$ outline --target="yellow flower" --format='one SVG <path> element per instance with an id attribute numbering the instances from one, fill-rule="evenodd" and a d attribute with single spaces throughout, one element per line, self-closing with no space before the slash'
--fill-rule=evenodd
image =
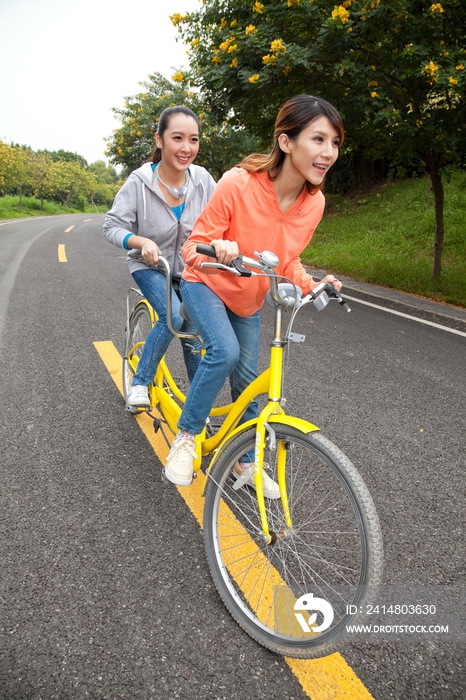
<path id="1" fill-rule="evenodd" d="M 235 57 L 232 61 L 230 65 L 230 67 L 234 68 L 238 67 L 238 59 Z"/>
<path id="2" fill-rule="evenodd" d="M 197 46 L 200 43 L 198 38 L 196 38 L 189 44 L 193 47 Z"/>
<path id="3" fill-rule="evenodd" d="M 263 56 L 262 60 L 264 61 L 262 62 L 266 64 L 271 63 L 276 63 L 277 58 L 276 56 L 272 56 L 268 54 L 264 56 Z"/>
<path id="4" fill-rule="evenodd" d="M 211 60 L 212 63 L 217 64 L 221 63 L 221 59 L 219 55 L 217 54 L 218 55 L 214 55 L 214 56 Z"/>
<path id="5" fill-rule="evenodd" d="M 233 20 L 230 24 L 231 27 L 233 27 L 237 25 L 237 20 L 235 20 L 237 19 Z"/>
<path id="6" fill-rule="evenodd" d="M 301 1 L 302 0 L 287 0 L 287 4 L 289 8 L 290 7 L 293 5 L 299 5 Z"/>
<path id="7" fill-rule="evenodd" d="M 237 44 L 233 44 L 228 47 L 228 53 L 231 53 L 237 50 Z"/>
<path id="8" fill-rule="evenodd" d="M 169 18 L 174 26 L 178 26 L 183 20 L 184 19 L 182 15 L 178 13 L 172 14 Z"/>
<path id="9" fill-rule="evenodd" d="M 451 75 L 449 78 L 449 83 L 453 85 L 457 85 L 458 84 L 458 80 L 454 79 Z"/>
<path id="10" fill-rule="evenodd" d="M 418 127 L 422 126 L 423 122 L 423 120 L 418 120 L 417 119 L 416 124 Z"/>
<path id="11" fill-rule="evenodd" d="M 254 11 L 260 14 L 263 12 L 264 6 L 263 4 L 258 1 L 260 0 L 256 0 L 256 1 L 253 7 L 253 11 Z M 254 80 L 253 82 L 255 82 Z"/>
<path id="12" fill-rule="evenodd" d="M 278 53 L 282 52 L 286 52 L 286 47 L 283 43 L 282 39 L 278 39 L 271 42 L 271 51 Z"/>
<path id="13" fill-rule="evenodd" d="M 290 73 L 292 69 L 291 66 L 287 65 L 288 66 L 285 66 L 283 70 L 283 73 L 286 77 Z"/>
<path id="14" fill-rule="evenodd" d="M 466 67 L 462 64 L 458 64 L 460 65 L 457 65 L 455 69 L 458 71 L 460 70 L 464 70 L 465 68 Z"/>
<path id="15" fill-rule="evenodd" d="M 254 74 L 248 77 L 250 78 L 248 79 L 249 83 L 253 84 L 257 82 L 259 80 L 260 76 L 259 74 Z"/>
<path id="16" fill-rule="evenodd" d="M 251 24 L 252 25 L 248 25 L 245 29 L 245 33 L 247 37 L 248 36 L 252 34 L 257 33 L 257 30 L 255 26 Z"/>
<path id="17" fill-rule="evenodd" d="M 374 91 L 372 92 L 371 93 L 371 98 L 375 98 L 379 97 L 378 93 Z"/>
<path id="18" fill-rule="evenodd" d="M 434 61 L 430 61 L 430 63 L 425 66 L 421 71 L 421 73 L 425 75 L 429 78 L 429 82 L 432 84 L 438 81 L 438 76 L 437 74 L 439 69 L 438 68 L 433 62 Z"/>
<path id="19" fill-rule="evenodd" d="M 220 51 L 221 49 L 224 53 L 225 52 L 229 51 L 229 48 L 231 44 L 235 41 L 235 38 L 234 37 L 230 37 L 219 45 Z"/>
<path id="20" fill-rule="evenodd" d="M 368 87 L 376 87 L 378 86 L 378 82 L 376 81 L 371 81 L 368 83 Z"/>
<path id="21" fill-rule="evenodd" d="M 433 14 L 437 13 L 438 14 L 445 12 L 441 4 L 442 3 L 435 3 L 431 5 L 430 10 Z"/>
<path id="22" fill-rule="evenodd" d="M 332 12 L 332 19 L 335 21 L 340 20 L 342 24 L 346 23 L 348 21 L 349 15 L 348 11 L 346 9 L 343 5 L 338 6 L 340 7 L 335 7 L 333 11 Z"/>

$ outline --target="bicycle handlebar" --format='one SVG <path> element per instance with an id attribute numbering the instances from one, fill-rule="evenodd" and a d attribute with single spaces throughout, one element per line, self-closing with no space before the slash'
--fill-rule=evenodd
<path id="1" fill-rule="evenodd" d="M 227 271 L 237 276 L 250 277 L 259 274 L 247 269 L 244 265 L 257 269 L 270 278 L 270 290 L 273 301 L 281 306 L 288 308 L 295 305 L 298 299 L 291 298 L 286 294 L 279 294 L 277 277 L 274 272 L 274 268 L 279 264 L 279 259 L 275 254 L 269 251 L 264 251 L 260 253 L 254 253 L 260 260 L 255 260 L 240 254 L 233 260 L 229 266 L 219 263 L 201 263 L 200 267 L 214 268 Z M 315 302 L 324 291 L 327 296 L 327 300 L 321 303 L 319 310 L 323 308 L 328 302 L 328 297 L 336 299 L 349 313 L 351 310 L 347 303 L 333 285 L 329 282 L 321 282 L 304 297 L 299 299 L 299 304 L 303 305 L 310 302 Z M 214 246 L 203 244 L 197 244 L 196 252 L 213 258 L 217 257 Z"/>

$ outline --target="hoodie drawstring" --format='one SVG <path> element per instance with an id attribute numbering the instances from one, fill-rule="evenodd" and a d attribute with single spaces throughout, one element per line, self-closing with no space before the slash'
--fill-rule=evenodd
<path id="1" fill-rule="evenodd" d="M 143 181 L 142 184 L 142 190 L 143 206 L 144 216 L 144 220 L 146 220 L 146 200 L 145 185 Z"/>

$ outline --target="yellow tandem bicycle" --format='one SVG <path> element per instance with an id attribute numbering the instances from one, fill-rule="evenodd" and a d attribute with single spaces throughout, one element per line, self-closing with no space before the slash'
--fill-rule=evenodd
<path id="1" fill-rule="evenodd" d="M 274 652 L 296 658 L 320 657 L 336 651 L 345 639 L 347 626 L 357 622 L 361 609 L 375 599 L 382 572 L 382 538 L 375 506 L 361 476 L 348 458 L 309 421 L 285 414 L 285 400 L 282 395 L 284 353 L 291 342 L 303 342 L 304 337 L 291 331 L 298 311 L 310 302 L 321 311 L 332 297 L 347 306 L 345 301 L 331 284 L 324 282 L 304 297 L 291 281 L 283 281 L 273 272 L 279 261 L 275 254 L 265 251 L 254 255 L 257 259 L 240 256 L 227 267 L 216 262 L 203 263 L 239 276 L 267 275 L 271 284 L 266 300 L 274 309 L 274 326 L 269 367 L 252 382 L 235 402 L 213 409 L 206 428 L 196 439 L 196 451 L 200 456 L 194 470 L 201 469 L 203 458 L 208 458 L 204 495 L 204 535 L 207 560 L 216 587 L 230 614 L 253 639 Z M 160 417 L 154 417 L 154 430 L 167 428 L 174 436 L 185 397 L 163 358 L 149 389 L 152 417 L 157 408 Z M 123 384 L 126 399 L 145 339 L 158 318 L 147 300 L 140 297 L 131 309 L 128 294 L 125 356 L 123 362 Z M 255 454 L 254 474 L 255 490 L 246 484 L 249 474 L 237 476 L 235 465 L 245 453 Z M 266 402 L 257 419 L 240 424 L 241 418 L 250 402 L 259 395 L 266 395 Z M 280 498 L 275 500 L 264 498 L 261 475 L 264 467 L 279 486 Z M 161 257 L 167 280 L 167 310 L 171 309 L 171 277 L 169 263 Z M 198 252 L 215 257 L 212 246 L 198 246 Z M 175 336 L 203 340 L 178 332 L 172 327 L 169 312 L 168 325 Z M 216 420 L 222 422 L 215 432 L 211 424 Z M 285 312 L 291 318 L 284 331 Z"/>

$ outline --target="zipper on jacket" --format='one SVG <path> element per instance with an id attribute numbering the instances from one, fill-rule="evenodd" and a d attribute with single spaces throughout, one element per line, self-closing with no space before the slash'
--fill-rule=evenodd
<path id="1" fill-rule="evenodd" d="M 173 268 L 172 273 L 174 276 L 178 276 L 177 272 L 175 268 L 178 261 L 178 254 L 180 237 L 181 229 L 181 220 L 177 220 L 177 229 L 176 240 L 174 256 L 174 264 Z"/>

